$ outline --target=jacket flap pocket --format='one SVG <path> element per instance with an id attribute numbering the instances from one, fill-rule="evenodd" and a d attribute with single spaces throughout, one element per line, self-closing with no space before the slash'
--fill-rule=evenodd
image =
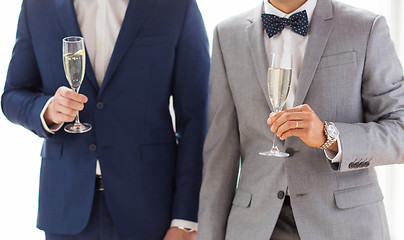
<path id="1" fill-rule="evenodd" d="M 347 189 L 341 190 L 334 192 L 334 196 L 336 204 L 338 208 L 343 209 L 351 208 L 366 204 L 378 202 L 383 200 L 383 196 L 381 190 L 379 186 L 375 184 L 371 184 L 363 186 Z"/>
<path id="2" fill-rule="evenodd" d="M 251 193 L 242 189 L 238 188 L 238 189 L 233 200 L 233 205 L 237 205 L 238 206 L 247 208 L 248 207 L 251 205 L 252 195 Z"/>
<path id="3" fill-rule="evenodd" d="M 46 159 L 53 160 L 58 160 L 61 158 L 63 145 L 59 143 L 50 142 L 48 141 L 44 141 L 41 152 L 41 157 Z"/>
<path id="4" fill-rule="evenodd" d="M 334 66 L 342 65 L 356 62 L 356 52 L 348 52 L 339 54 L 335 55 L 327 56 L 322 57 L 318 66 L 318 68 L 324 68 Z"/>
<path id="5" fill-rule="evenodd" d="M 176 145 L 174 141 L 167 143 L 145 144 L 141 147 L 141 160 L 143 164 L 150 164 L 169 163 L 173 163 L 175 162 L 176 152 Z"/>

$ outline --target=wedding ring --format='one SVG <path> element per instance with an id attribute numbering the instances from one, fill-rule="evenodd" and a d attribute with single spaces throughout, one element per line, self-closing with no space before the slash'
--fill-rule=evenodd
<path id="1" fill-rule="evenodd" d="M 294 128 L 298 128 L 299 126 L 299 121 L 296 121 L 296 127 Z"/>

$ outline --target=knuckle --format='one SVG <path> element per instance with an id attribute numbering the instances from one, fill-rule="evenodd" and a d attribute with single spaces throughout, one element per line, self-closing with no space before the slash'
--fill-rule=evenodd
<path id="1" fill-rule="evenodd" d="M 72 109 L 68 109 L 66 113 L 68 115 L 71 117 L 75 116 L 75 112 L 77 112 Z"/>
<path id="2" fill-rule="evenodd" d="M 67 118 L 67 122 L 71 122 L 74 121 L 75 117 L 71 116 L 68 116 Z"/>
<path id="3" fill-rule="evenodd" d="M 65 98 L 61 98 L 60 101 L 61 105 L 66 106 L 64 107 L 69 107 L 71 105 L 71 101 Z"/>
<path id="4" fill-rule="evenodd" d="M 67 93 L 68 91 L 68 90 L 65 86 L 61 86 L 63 87 L 58 88 L 57 92 L 59 92 L 59 94 L 63 95 Z"/>
<path id="5" fill-rule="evenodd" d="M 290 128 L 294 128 L 296 124 L 292 121 L 288 121 L 288 127 Z"/>
<path id="6" fill-rule="evenodd" d="M 59 114 L 57 120 L 57 122 L 61 123 L 66 122 L 68 121 L 67 117 L 63 114 Z"/>

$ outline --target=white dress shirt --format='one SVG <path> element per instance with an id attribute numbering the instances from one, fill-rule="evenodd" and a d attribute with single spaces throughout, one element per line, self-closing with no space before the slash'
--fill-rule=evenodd
<path id="1" fill-rule="evenodd" d="M 289 95 L 285 104 L 285 109 L 294 108 L 293 103 L 295 98 L 298 81 L 305 52 L 309 36 L 309 33 L 305 36 L 300 35 L 293 31 L 290 27 L 286 26 L 282 32 L 270 38 L 268 36 L 264 29 L 264 42 L 266 51 L 269 59 L 269 53 L 287 53 L 292 55 L 292 64 L 293 68 L 291 85 Z M 275 15 L 279 17 L 288 18 L 295 13 L 306 10 L 308 18 L 309 25 L 317 2 L 317 0 L 308 0 L 294 12 L 287 14 L 274 7 L 268 0 L 264 0 L 264 13 Z M 330 150 L 325 150 L 325 156 L 334 163 L 341 161 L 342 151 L 339 138 L 337 139 L 339 152 L 337 153 Z"/>
<path id="2" fill-rule="evenodd" d="M 101 86 L 120 30 L 130 0 L 73 0 L 74 7 L 76 12 L 77 19 L 82 35 L 83 35 L 86 48 L 90 61 L 86 67 L 92 67 L 94 71 L 98 85 Z M 45 105 L 41 113 L 41 118 L 42 124 L 45 130 L 51 133 L 54 133 L 60 129 L 62 125 L 57 125 L 48 127 L 43 116 L 46 110 L 53 98 L 51 98 Z M 197 223 L 189 221 L 177 219 L 172 219 L 171 226 L 187 228 L 197 230 Z M 96 172 L 97 175 L 101 175 L 101 168 L 97 159 Z"/>

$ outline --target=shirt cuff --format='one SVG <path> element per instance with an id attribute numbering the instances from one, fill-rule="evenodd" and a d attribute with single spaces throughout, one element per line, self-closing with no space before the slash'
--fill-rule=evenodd
<path id="1" fill-rule="evenodd" d="M 46 103 L 43 108 L 40 114 L 40 117 L 43 128 L 49 133 L 54 134 L 61 128 L 63 124 L 53 124 L 52 126 L 48 126 L 45 121 L 44 116 L 46 110 L 53 99 L 53 97 L 51 97 Z"/>
<path id="2" fill-rule="evenodd" d="M 173 219 L 171 223 L 171 227 L 173 227 L 188 228 L 197 231 L 198 224 L 195 222 L 185 220 L 177 219 Z"/>
<path id="3" fill-rule="evenodd" d="M 338 148 L 338 153 L 335 152 L 331 150 L 327 149 L 324 150 L 324 152 L 327 158 L 333 163 L 340 163 L 342 158 L 342 147 L 340 143 L 340 139 L 338 136 L 337 140 Z"/>

